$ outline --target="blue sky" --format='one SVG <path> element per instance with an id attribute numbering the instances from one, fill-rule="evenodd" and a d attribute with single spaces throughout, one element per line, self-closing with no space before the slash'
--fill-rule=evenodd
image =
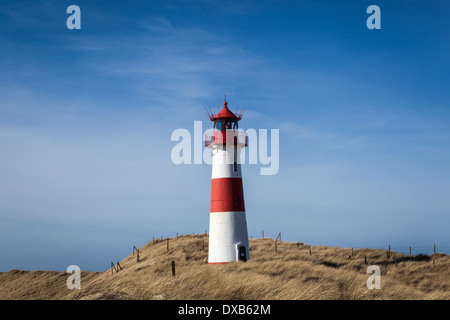
<path id="1" fill-rule="evenodd" d="M 210 165 L 174 165 L 170 159 L 172 131 L 178 128 L 193 130 L 193 120 L 209 122 L 204 108 L 221 106 L 225 92 L 231 109 L 245 107 L 245 128 L 280 129 L 280 171 L 274 176 L 259 176 L 259 165 L 243 165 L 244 187 L 249 234 L 259 238 L 262 229 L 272 235 L 282 231 L 283 239 L 330 246 L 392 248 L 422 247 L 427 254 L 436 242 L 438 250 L 450 253 L 450 80 L 450 31 L 448 24 L 450 5 L 445 1 L 214 1 L 1 1 L 0 11 L 0 272 L 12 269 L 42 269 L 63 270 L 74 263 L 84 270 L 106 270 L 110 263 L 131 254 L 133 245 L 141 246 L 156 237 L 203 231 L 208 228 L 211 169 Z M 73 3 L 81 7 L 81 30 L 66 29 L 66 8 Z M 366 8 L 373 3 L 381 8 L 381 30 L 368 30 Z"/>

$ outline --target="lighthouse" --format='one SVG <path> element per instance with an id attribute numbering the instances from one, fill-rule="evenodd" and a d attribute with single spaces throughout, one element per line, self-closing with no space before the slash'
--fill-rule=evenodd
<path id="1" fill-rule="evenodd" d="M 238 131 L 238 122 L 242 119 L 242 114 L 236 115 L 228 109 L 228 105 L 225 98 L 223 109 L 219 113 L 208 115 L 213 123 L 214 129 L 213 134 L 205 136 L 205 146 L 212 149 L 212 175 L 209 236 L 209 245 L 208 264 L 220 264 L 235 261 L 249 261 L 249 247 L 243 188 L 240 160 L 241 149 L 247 146 L 247 137 L 242 131 Z"/>

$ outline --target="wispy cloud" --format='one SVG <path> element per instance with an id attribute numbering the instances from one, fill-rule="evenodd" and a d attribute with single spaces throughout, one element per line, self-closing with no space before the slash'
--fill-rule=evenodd
<path id="1" fill-rule="evenodd" d="M 288 135 L 292 138 L 300 140 L 316 140 L 322 138 L 323 138 L 323 134 L 321 135 L 316 131 L 309 127 L 295 123 L 291 122 L 283 122 L 285 123 L 280 123 L 279 127 L 281 131 L 282 131 L 287 135 Z"/>
<path id="2" fill-rule="evenodd" d="M 50 27 L 56 27 L 58 24 L 58 14 L 57 7 L 50 1 L 15 1 L 13 2 L 7 2 L 0 4 L 0 14 L 4 15 L 7 18 L 0 20 L 0 26 L 5 27 L 11 27 L 11 25 L 24 29 L 37 28 L 42 29 L 46 29 Z M 64 14 L 65 10 L 61 13 Z"/>
<path id="3" fill-rule="evenodd" d="M 118 51 L 115 55 L 99 61 L 95 58 L 95 51 L 90 63 L 90 68 L 105 76 L 126 80 L 125 85 L 133 92 L 142 98 L 147 98 L 156 110 L 170 109 L 184 112 L 190 108 L 198 108 L 202 110 L 206 107 L 205 102 L 212 101 L 221 102 L 217 98 L 222 97 L 225 92 L 231 95 L 237 88 L 233 87 L 245 79 L 249 81 L 262 77 L 265 69 L 262 58 L 244 49 L 238 45 L 202 29 L 174 27 L 166 18 L 158 17 L 148 22 L 139 24 L 144 32 L 133 36 L 128 36 L 124 39 L 108 39 L 98 46 L 96 37 L 85 37 L 80 41 L 71 44 L 75 50 L 98 51 Z M 196 110 L 189 115 L 194 119 Z M 176 117 L 176 112 L 170 114 Z"/>

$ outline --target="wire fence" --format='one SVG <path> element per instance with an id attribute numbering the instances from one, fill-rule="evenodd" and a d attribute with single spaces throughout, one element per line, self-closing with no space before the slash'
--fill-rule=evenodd
<path id="1" fill-rule="evenodd" d="M 450 254 L 450 246 L 443 246 L 436 244 L 431 244 L 429 245 L 424 245 L 420 246 L 412 245 L 407 247 L 401 246 L 398 247 L 390 245 L 387 245 L 386 248 L 379 248 L 384 249 L 395 252 L 413 256 L 422 255 L 429 255 L 441 253 L 442 254 Z M 278 233 L 268 232 L 262 229 L 260 237 L 263 238 L 267 238 L 276 239 L 281 240 L 281 232 Z M 352 249 L 368 249 L 366 248 L 362 248 L 352 247 Z"/>
<path id="2" fill-rule="evenodd" d="M 450 252 L 450 246 L 439 246 L 435 244 L 426 246 L 420 246 L 398 247 L 389 245 L 385 248 L 377 248 L 386 250 L 387 256 L 390 260 L 392 252 L 403 254 L 406 256 L 416 256 L 423 255 L 432 256 L 434 253 L 433 260 L 433 266 L 435 263 L 436 254 L 442 253 L 448 255 Z M 156 239 L 159 244 L 161 240 L 167 241 L 167 251 L 169 252 L 170 244 L 169 246 L 170 240 L 182 236 L 208 235 L 208 231 L 206 230 L 202 233 L 187 233 L 183 234 L 178 232 L 174 233 L 168 233 L 154 237 L 153 235 L 152 244 Z M 282 232 L 275 233 L 262 230 L 259 239 L 270 239 L 274 241 L 274 248 L 277 253 L 277 241 L 282 241 Z M 111 260 L 111 270 L 112 274 L 117 273 L 123 269 L 118 261 L 115 263 Z M 140 263 L 139 252 L 140 254 L 140 249 L 133 245 L 133 256 L 136 251 L 136 261 Z M 367 249 L 369 248 L 355 247 L 351 247 L 351 254 L 348 259 L 352 259 L 354 250 L 363 249 Z M 171 265 L 172 275 L 175 276 L 175 261 L 171 261 Z M 313 249 L 314 246 L 308 245 L 309 249 L 309 255 L 312 255 Z M 205 251 L 207 244 L 205 244 L 205 239 L 203 239 L 202 251 Z M 367 257 L 364 257 L 364 263 L 367 264 Z M 250 236 L 251 240 L 254 237 Z"/>
<path id="3" fill-rule="evenodd" d="M 377 248 L 380 249 L 385 249 L 390 251 L 404 254 L 413 256 L 420 255 L 431 255 L 437 253 L 450 254 L 450 246 L 443 246 L 436 244 L 426 245 L 418 246 L 414 245 L 408 246 L 400 246 L 398 247 L 390 245 L 387 245 L 386 248 Z M 208 232 L 205 228 L 204 232 L 181 233 L 177 232 L 173 233 L 168 233 L 161 235 L 157 236 L 153 236 L 153 240 L 164 240 L 168 238 L 176 238 L 181 236 L 194 235 L 208 234 Z M 249 236 L 250 239 L 256 239 L 260 238 L 265 239 L 282 240 L 282 232 L 268 232 L 265 230 L 261 230 L 261 233 L 255 237 L 252 235 Z M 355 250 L 360 249 L 365 249 L 367 248 L 351 247 Z"/>
<path id="4" fill-rule="evenodd" d="M 421 246 L 399 247 L 392 247 L 391 245 L 391 251 L 393 251 L 407 255 L 413 255 L 413 256 L 421 254 L 424 255 L 431 255 L 437 253 L 446 253 L 450 252 L 450 247 L 446 246 L 431 245 L 429 246 Z"/>
<path id="5" fill-rule="evenodd" d="M 161 234 L 157 236 L 154 236 L 153 235 L 152 240 L 163 240 L 169 238 L 175 238 L 183 236 L 195 235 L 208 234 L 207 230 L 204 230 L 204 233 L 200 232 L 184 233 L 178 233 L 180 232 L 173 233 L 169 233 Z"/>

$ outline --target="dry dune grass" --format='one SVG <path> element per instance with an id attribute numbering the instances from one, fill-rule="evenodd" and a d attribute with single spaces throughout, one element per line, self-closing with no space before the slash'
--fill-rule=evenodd
<path id="1" fill-rule="evenodd" d="M 389 260 L 385 250 L 367 249 L 355 249 L 351 258 L 351 249 L 345 248 L 318 246 L 312 247 L 312 256 L 309 252 L 309 246 L 296 242 L 278 242 L 276 253 L 273 239 L 260 239 L 250 240 L 250 261 L 230 263 L 225 265 L 207 265 L 207 247 L 208 235 L 198 235 L 182 236 L 170 239 L 169 251 L 167 251 L 166 240 L 156 240 L 140 248 L 140 262 L 136 262 L 136 256 L 131 255 L 120 262 L 123 270 L 113 274 L 108 270 L 104 272 L 82 272 L 81 290 L 67 290 L 66 283 L 68 276 L 65 272 L 43 271 L 22 271 L 14 270 L 0 274 L 0 299 L 183 299 L 207 300 L 212 299 L 238 299 L 247 300 L 284 299 L 288 300 L 303 299 L 450 299 L 450 258 L 446 255 L 436 255 L 436 264 L 427 256 L 409 258 L 404 255 L 392 252 Z M 365 284 L 369 276 L 366 271 L 369 264 L 378 265 L 381 269 L 381 290 L 369 290 Z M 176 277 L 172 276 L 171 261 L 176 262 Z M 366 256 L 367 264 L 363 264 Z"/>

